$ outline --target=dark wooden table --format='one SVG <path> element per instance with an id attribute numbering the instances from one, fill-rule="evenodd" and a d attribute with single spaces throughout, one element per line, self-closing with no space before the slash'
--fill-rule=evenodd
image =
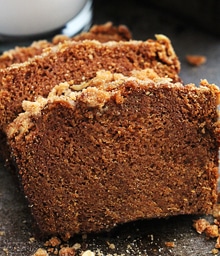
<path id="1" fill-rule="evenodd" d="M 131 30 L 134 38 L 142 40 L 153 38 L 155 34 L 161 33 L 167 35 L 171 40 L 175 50 L 182 64 L 181 77 L 185 83 L 194 83 L 199 84 L 200 79 L 207 79 L 210 83 L 214 83 L 220 86 L 220 38 L 199 26 L 191 23 L 183 16 L 174 14 L 173 12 L 165 11 L 149 4 L 148 1 L 108 1 L 94 0 L 94 16 L 93 23 L 99 24 L 111 21 L 115 24 L 126 24 Z M 192 227 L 193 220 L 198 216 L 179 216 L 173 218 L 157 220 L 147 220 L 126 224 L 118 227 L 114 230 L 103 234 L 93 235 L 88 235 L 87 238 L 78 236 L 69 241 L 70 245 L 80 242 L 82 250 L 90 249 L 90 250 L 103 253 L 98 255 L 126 255 L 173 256 L 199 256 L 212 255 L 211 250 L 214 248 L 215 240 L 208 240 L 202 235 L 197 234 Z M 32 239 L 35 235 L 29 211 L 24 198 L 18 187 L 17 181 L 9 171 L 0 163 L 0 255 L 20 256 L 33 254 L 37 248 L 42 247 L 45 241 L 37 238 Z M 188 54 L 197 54 L 207 56 L 207 62 L 203 65 L 199 67 L 192 67 L 186 62 L 185 57 Z M 175 248 L 165 246 L 165 242 L 174 242 Z M 111 244 L 115 244 L 115 249 L 108 245 Z M 4 46 L 0 42 L 0 47 Z"/>

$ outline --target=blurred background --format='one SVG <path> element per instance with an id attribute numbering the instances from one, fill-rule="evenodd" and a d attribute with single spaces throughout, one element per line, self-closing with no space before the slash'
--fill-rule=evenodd
<path id="1" fill-rule="evenodd" d="M 182 0 L 178 1 L 172 0 L 147 0 L 143 1 L 139 0 L 129 0 L 125 2 L 115 0 L 111 1 L 105 1 L 105 5 L 101 0 L 94 0 L 93 4 L 94 8 L 93 19 L 93 23 L 102 23 L 111 20 L 117 24 L 126 24 L 130 29 L 135 39 L 145 40 L 149 38 L 153 38 L 155 34 L 161 33 L 167 35 L 171 40 L 175 50 L 181 62 L 181 77 L 185 83 L 194 83 L 199 84 L 200 80 L 205 78 L 211 83 L 220 84 L 220 76 L 219 72 L 220 68 L 220 1 L 216 0 L 205 1 L 203 0 Z M 205 64 L 198 67 L 191 67 L 186 61 L 186 55 L 200 55 L 205 56 L 207 60 Z"/>

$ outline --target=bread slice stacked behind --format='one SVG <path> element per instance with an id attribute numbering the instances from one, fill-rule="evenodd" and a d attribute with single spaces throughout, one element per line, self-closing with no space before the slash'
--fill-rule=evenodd
<path id="1" fill-rule="evenodd" d="M 0 129 L 2 129 L 16 117 L 22 110 L 21 104 L 23 100 L 34 100 L 40 95 L 45 97 L 55 85 L 65 81 L 76 84 L 87 81 L 95 76 L 97 71 L 102 70 L 107 70 L 128 75 L 134 70 L 140 70 L 148 68 L 152 70 L 161 77 L 170 77 L 174 82 L 179 80 L 180 63 L 173 49 L 169 39 L 163 35 L 158 35 L 156 40 L 139 41 L 131 40 L 126 42 L 122 41 L 118 42 L 112 41 L 106 43 L 102 43 L 92 40 L 86 40 L 77 42 L 73 41 L 66 41 L 53 47 L 48 48 L 41 55 L 33 57 L 26 62 L 12 65 L 5 69 L 0 69 Z"/>

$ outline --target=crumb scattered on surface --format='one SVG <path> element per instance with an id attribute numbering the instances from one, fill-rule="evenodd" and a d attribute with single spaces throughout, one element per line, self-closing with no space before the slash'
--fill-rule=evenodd
<path id="1" fill-rule="evenodd" d="M 9 253 L 8 249 L 4 247 L 3 250 L 3 252 L 7 255 L 9 255 Z"/>
<path id="2" fill-rule="evenodd" d="M 115 249 L 115 244 L 107 242 L 109 248 L 113 250 Z"/>
<path id="3" fill-rule="evenodd" d="M 0 231 L 0 236 L 4 236 L 5 235 L 5 231 Z"/>
<path id="4" fill-rule="evenodd" d="M 46 246 L 50 246 L 55 247 L 60 245 L 61 244 L 61 240 L 60 239 L 56 237 L 52 237 L 52 238 L 47 241 L 46 241 L 44 245 Z"/>
<path id="5" fill-rule="evenodd" d="M 73 249 L 78 250 L 81 248 L 81 244 L 79 243 L 75 243 L 72 247 Z"/>
<path id="6" fill-rule="evenodd" d="M 82 256 L 95 256 L 95 253 L 90 250 L 88 250 L 84 252 L 83 251 Z"/>
<path id="7" fill-rule="evenodd" d="M 64 247 L 60 249 L 59 252 L 59 256 L 75 256 L 76 254 L 76 252 L 74 248 L 68 247 Z"/>
<path id="8" fill-rule="evenodd" d="M 34 237 L 30 237 L 29 239 L 30 243 L 31 243 L 35 242 L 35 238 Z"/>
<path id="9" fill-rule="evenodd" d="M 206 219 L 202 218 L 201 219 L 197 219 L 199 220 L 194 221 L 193 226 L 199 234 L 203 233 L 210 224 Z"/>
<path id="10" fill-rule="evenodd" d="M 166 243 L 165 241 L 165 246 L 173 248 L 175 247 L 175 243 L 172 241 L 167 241 Z"/>
<path id="11" fill-rule="evenodd" d="M 220 204 L 216 204 L 214 207 L 212 215 L 213 215 L 213 223 L 210 222 L 205 219 L 200 219 L 196 220 L 193 222 L 193 226 L 198 233 L 201 234 L 205 234 L 206 238 L 212 239 L 216 239 L 216 243 L 212 251 L 213 254 L 218 254 L 220 247 Z"/>
<path id="12" fill-rule="evenodd" d="M 31 256 L 48 256 L 48 254 L 46 250 L 41 248 L 40 248 Z"/>
<path id="13" fill-rule="evenodd" d="M 206 237 L 213 238 L 218 237 L 219 235 L 218 228 L 220 228 L 216 225 L 214 224 L 212 225 L 208 225 L 206 229 L 205 230 L 205 234 L 208 236 Z"/>
<path id="14" fill-rule="evenodd" d="M 212 250 L 212 254 L 215 254 L 213 255 L 218 254 L 219 250 L 215 248 L 213 249 Z"/>
<path id="15" fill-rule="evenodd" d="M 203 64 L 207 61 L 206 57 L 202 55 L 187 55 L 186 58 L 187 62 L 191 65 L 195 66 L 199 66 Z"/>

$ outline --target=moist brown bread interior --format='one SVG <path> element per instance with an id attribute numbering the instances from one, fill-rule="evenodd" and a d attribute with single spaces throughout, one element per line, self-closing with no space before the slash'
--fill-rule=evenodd
<path id="1" fill-rule="evenodd" d="M 32 213 L 40 229 L 43 234 L 70 236 L 77 233 L 97 232 L 112 228 L 117 224 L 145 218 L 165 217 L 181 214 L 201 214 L 210 213 L 217 199 L 218 150 L 219 142 L 219 126 L 216 108 L 219 101 L 219 90 L 214 85 L 210 85 L 204 80 L 199 88 L 192 85 L 172 84 L 167 80 L 141 81 L 136 78 L 112 77 L 112 81 L 105 81 L 103 77 L 87 84 L 83 83 L 77 92 L 73 91 L 72 86 L 67 83 L 61 84 L 53 89 L 47 100 L 40 97 L 37 102 L 31 103 L 25 101 L 23 105 L 26 110 L 8 126 L 7 132 L 12 151 L 12 155 L 18 168 L 24 192 L 31 206 Z"/>

